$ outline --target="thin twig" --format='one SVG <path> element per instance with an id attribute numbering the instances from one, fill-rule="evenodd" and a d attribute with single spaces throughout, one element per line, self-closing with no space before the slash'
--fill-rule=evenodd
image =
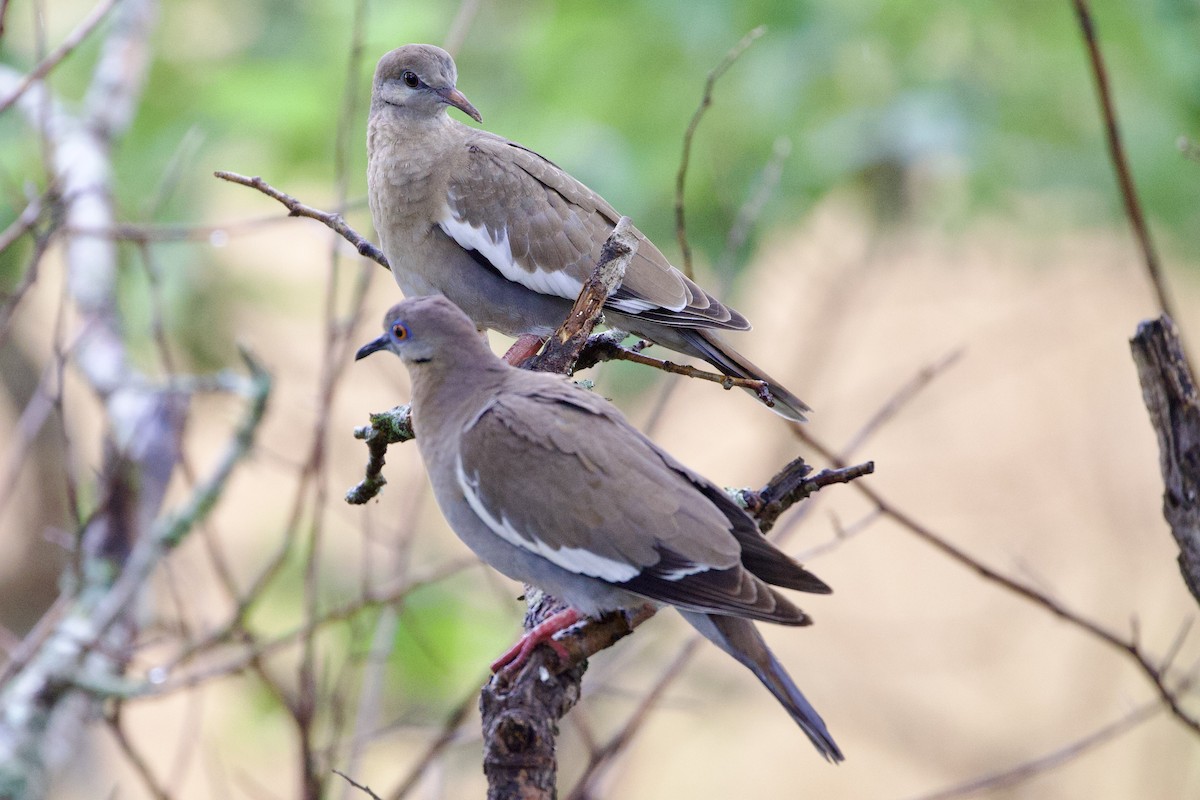
<path id="1" fill-rule="evenodd" d="M 857 451 L 879 430 L 924 389 L 938 377 L 959 361 L 964 352 L 963 348 L 956 348 L 931 364 L 925 366 L 898 388 L 896 392 L 861 426 L 859 430 L 841 449 L 840 456 L 844 459 L 849 459 Z"/>
<path id="2" fill-rule="evenodd" d="M 170 795 L 154 775 L 147 761 L 128 738 L 121 724 L 121 705 L 118 701 L 106 719 L 110 731 L 121 750 L 126 761 L 133 767 L 134 771 L 141 779 L 144 785 L 144 789 L 156 800 L 170 800 Z"/>
<path id="3" fill-rule="evenodd" d="M 1119 719 L 1109 723 L 1051 752 L 1002 771 L 969 780 L 951 787 L 915 797 L 911 800 L 956 800 L 1013 786 L 1064 765 L 1093 749 L 1118 737 L 1160 714 L 1164 710 L 1160 702 L 1152 701 L 1132 710 Z"/>
<path id="4" fill-rule="evenodd" d="M 1088 0 L 1072 0 L 1083 38 L 1087 49 L 1090 67 L 1094 78 L 1110 156 L 1117 178 L 1123 203 L 1142 254 L 1144 264 L 1162 312 L 1177 319 L 1161 267 L 1137 193 L 1116 116 L 1115 105 Z"/>
<path id="5" fill-rule="evenodd" d="M 766 405 L 773 406 L 775 402 L 765 381 L 728 376 L 665 360 L 644 355 L 634 350 L 620 346 L 609 337 L 603 334 L 590 339 L 575 368 L 584 369 L 602 361 L 621 360 L 639 364 L 670 373 L 720 384 L 725 389 L 741 388 L 751 391 Z"/>
<path id="6" fill-rule="evenodd" d="M 682 259 L 682 271 L 689 277 L 693 276 L 691 251 L 686 231 L 684 194 L 692 144 L 698 126 L 705 112 L 712 102 L 712 96 L 716 82 L 738 59 L 751 44 L 766 32 L 765 26 L 759 26 L 749 32 L 727 52 L 722 61 L 708 73 L 703 94 L 699 105 L 695 111 L 684 134 L 682 155 L 676 177 L 674 208 L 676 219 L 676 232 Z"/>
<path id="7" fill-rule="evenodd" d="M 852 485 L 885 515 L 936 550 L 985 579 L 1032 603 L 1127 656 L 1139 667 L 1158 694 L 1162 702 L 1179 721 L 1200 736 L 1200 721 L 1183 708 L 1176 693 L 1166 686 L 1162 668 L 1151 662 L 1136 643 L 1122 638 L 1093 621 L 1081 616 L 1054 599 L 984 564 L 889 502 L 873 487 L 865 482 L 855 481 Z M 833 451 L 818 439 L 805 426 L 792 426 L 794 435 L 821 454 L 825 458 L 841 467 L 845 466 Z"/>
<path id="8" fill-rule="evenodd" d="M 479 564 L 478 559 L 468 556 L 444 564 L 426 574 L 415 577 L 407 577 L 393 586 L 368 592 L 340 606 L 327 610 L 315 619 L 305 621 L 302 625 L 273 639 L 260 642 L 249 641 L 250 647 L 228 662 L 195 671 L 169 680 L 165 678 L 182 665 L 206 653 L 218 645 L 232 640 L 243 632 L 239 622 L 231 621 L 176 656 L 171 661 L 153 671 L 158 682 L 144 688 L 138 695 L 147 697 L 167 695 L 188 688 L 243 672 L 256 661 L 274 653 L 314 632 L 352 618 L 366 610 L 400 603 L 411 593 L 440 582 Z"/>
<path id="9" fill-rule="evenodd" d="M 353 787 L 365 793 L 375 800 L 384 800 L 367 786 L 356 781 L 337 769 L 332 769 L 331 771 L 342 778 Z"/>
<path id="10" fill-rule="evenodd" d="M 393 791 L 388 794 L 388 800 L 404 800 L 417 786 L 420 780 L 437 759 L 453 741 L 458 729 L 476 705 L 478 692 L 477 684 L 472 684 L 470 689 L 459 703 L 453 708 L 441 727 L 440 733 L 432 739 L 425 751 L 418 759 L 407 775 Z"/>
<path id="11" fill-rule="evenodd" d="M 43 207 L 43 198 L 37 197 L 29 201 L 26 207 L 22 212 L 0 235 L 0 252 L 4 251 L 18 239 L 34 227 L 41 215 Z"/>
<path id="12" fill-rule="evenodd" d="M 104 19 L 116 4 L 118 0 L 105 0 L 96 6 L 91 11 L 61 43 L 58 47 L 44 58 L 24 77 L 9 95 L 0 100 L 0 114 L 5 111 L 18 101 L 31 85 L 43 78 L 78 47 L 87 37 Z M 0 9 L 0 12 L 7 9 L 7 1 Z M 0 23 L 4 19 L 0 14 Z"/>
<path id="13" fill-rule="evenodd" d="M 717 263 L 717 272 L 723 281 L 727 281 L 733 272 L 733 266 L 738 253 L 742 249 L 776 189 L 782 177 L 784 165 L 792 150 L 791 140 L 784 136 L 780 136 L 775 140 L 770 157 L 760 172 L 756 185 L 750 195 L 742 205 L 727 235 L 724 249 Z"/>
<path id="14" fill-rule="evenodd" d="M 568 796 L 567 800 L 586 800 L 595 796 L 593 787 L 607 768 L 631 742 L 646 720 L 649 714 L 662 698 L 666 690 L 678 677 L 693 657 L 704 640 L 699 634 L 692 634 L 646 694 L 618 732 L 613 735 L 605 744 L 590 754 L 587 766 Z"/>
<path id="15" fill-rule="evenodd" d="M 253 232 L 265 227 L 288 221 L 290 216 L 271 216 L 251 217 L 225 223 L 116 223 L 105 228 L 68 226 L 63 227 L 63 234 L 124 241 L 141 242 L 206 242 L 215 246 L 224 246 L 231 235 Z M 330 214 L 335 217 L 364 204 L 366 200 L 349 202 Z"/>
<path id="16" fill-rule="evenodd" d="M 331 228 L 352 244 L 360 254 L 373 260 L 381 266 L 390 270 L 390 265 L 381 250 L 347 224 L 340 214 L 323 211 L 305 204 L 293 197 L 273 187 L 260 177 L 252 177 L 226 171 L 215 171 L 214 176 L 220 179 L 255 189 L 277 201 L 287 208 L 290 216 L 304 217 L 316 220 Z"/>

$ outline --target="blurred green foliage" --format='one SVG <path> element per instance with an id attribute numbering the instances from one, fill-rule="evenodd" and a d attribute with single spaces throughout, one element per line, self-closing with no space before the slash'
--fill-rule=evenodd
<path id="1" fill-rule="evenodd" d="M 393 633 L 390 644 L 386 698 L 390 714 L 402 719 L 438 717 L 483 682 L 487 662 L 503 653 L 518 638 L 523 607 L 497 580 L 494 593 L 479 593 L 480 570 L 474 569 L 416 589 L 390 607 L 397 616 L 383 627 Z M 297 621 L 306 578 L 302 552 L 290 552 L 270 588 L 248 610 L 250 625 L 264 640 L 297 633 Z M 360 665 L 371 658 L 371 649 L 377 646 L 381 609 L 372 605 L 344 619 L 322 626 L 319 633 L 320 663 L 333 675 L 344 675 L 350 665 Z M 319 593 L 335 607 L 357 593 L 352 570 L 328 570 L 321 575 Z M 255 687 L 254 716 L 272 711 L 276 700 L 268 689 Z M 260 541 L 275 543 L 277 532 L 265 530 Z M 321 686 L 322 691 L 333 691 L 334 686 Z"/>
<path id="2" fill-rule="evenodd" d="M 812 203 L 834 189 L 852 187 L 883 218 L 960 226 L 977 214 L 1010 211 L 1037 197 L 1039 224 L 1110 224 L 1121 214 L 1080 34 L 1069 2 L 1019 0 L 993 4 L 755 0 L 733 3 L 514 0 L 482 3 L 459 55 L 460 86 L 481 110 L 487 127 L 537 149 L 594 186 L 674 253 L 672 199 L 683 131 L 700 97 L 705 75 L 743 34 L 761 23 L 769 30 L 723 78 L 696 140 L 687 198 L 691 233 L 701 255 L 715 260 L 732 219 L 780 136 L 793 144 L 780 187 L 758 230 L 797 222 Z M 131 220 L 197 221 L 197 198 L 216 192 L 209 172 L 219 167 L 267 176 L 279 186 L 332 182 L 335 133 L 347 66 L 354 4 L 338 0 L 293 5 L 279 0 L 194 0 L 164 5 L 157 35 L 158 52 L 139 117 L 117 158 L 121 206 Z M 1197 243 L 1196 169 L 1179 155 L 1176 140 L 1200 128 L 1200 6 L 1189 0 L 1097 1 L 1094 10 L 1136 176 L 1151 218 L 1192 247 Z M 390 48 L 409 41 L 444 41 L 458 3 L 371 3 L 366 6 L 365 45 L 349 161 L 353 196 L 364 193 L 363 112 L 373 60 Z M 10 218 L 31 164 L 24 135 L 5 123 L 0 129 L 4 217 Z M 0 49 L 0 61 L 24 68 L 35 60 L 28 5 L 15 4 Z M 96 49 L 84 46 L 54 74 L 53 84 L 69 98 L 80 96 Z M 201 143 L 188 154 L 168 203 L 146 209 L 187 131 L 197 131 Z M 47 13 L 51 42 L 65 33 L 90 4 L 63 0 Z"/>

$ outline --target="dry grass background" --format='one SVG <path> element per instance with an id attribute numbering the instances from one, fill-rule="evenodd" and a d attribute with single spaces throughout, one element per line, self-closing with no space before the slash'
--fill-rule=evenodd
<path id="1" fill-rule="evenodd" d="M 1126 340 L 1155 306 L 1125 231 L 1097 229 L 1031 235 L 1018 219 L 981 224 L 953 234 L 915 228 L 879 232 L 846 199 L 832 198 L 766 244 L 729 299 L 757 325 L 738 344 L 817 409 L 809 431 L 835 448 L 851 439 L 870 416 L 921 369 L 961 347 L 962 355 L 851 456 L 877 462 L 869 482 L 883 497 L 980 559 L 1115 631 L 1126 632 L 1135 618 L 1146 651 L 1160 658 L 1195 608 L 1178 575 L 1173 544 L 1161 515 L 1156 445 L 1142 403 Z M 887 519 L 875 519 L 850 539 L 822 548 L 871 510 L 852 486 L 822 491 L 790 534 L 786 548 L 799 556 L 821 547 L 809 565 L 836 589 L 831 597 L 800 598 L 817 623 L 806 630 L 767 630 L 774 648 L 823 715 L 849 759 L 839 767 L 825 765 L 752 675 L 706 644 L 671 687 L 625 755 L 604 779 L 602 797 L 912 798 L 1055 753 L 1154 699 L 1153 689 L 1122 655 L 945 558 Z M 279 544 L 314 423 L 322 337 L 320 318 L 330 238 L 315 223 L 293 220 L 264 228 L 211 252 L 212 270 L 227 270 L 241 290 L 224 304 L 238 334 L 273 370 L 276 388 L 254 458 L 238 473 L 207 528 L 246 580 Z M 321 542 L 322 602 L 332 606 L 402 571 L 426 575 L 464 555 L 427 497 L 415 447 L 392 450 L 383 497 L 363 510 L 343 505 L 339 495 L 359 477 L 366 450 L 349 434 L 367 415 L 408 398 L 401 364 L 378 358 L 349 367 L 328 417 L 328 503 Z M 130 738 L 176 797 L 296 797 L 294 728 L 250 678 L 234 676 L 124 708 Z M 741 394 L 679 380 L 653 437 L 685 462 L 726 486 L 758 486 L 796 453 L 825 466 L 783 423 Z M 1200 755 L 1193 736 L 1162 712 L 1108 742 L 987 797 L 1187 798 L 1200 792 Z M 585 765 L 587 743 L 618 728 L 687 637 L 686 627 L 667 613 L 596 659 L 585 680 L 585 701 L 562 723 L 562 785 L 569 786 Z M 502 644 L 520 630 L 518 589 L 470 565 L 448 583 L 490 626 L 470 647 L 470 664 L 449 665 L 465 697 Z M 196 535 L 172 558 L 157 598 L 201 631 L 229 611 Z M 442 717 L 403 720 L 377 734 L 350 774 L 382 793 L 415 762 L 442 725 Z M 145 796 L 110 734 L 98 730 L 60 784 L 61 797 Z M 474 711 L 414 797 L 482 797 Z M 238 411 L 232 400 L 201 399 L 189 433 L 189 459 L 199 466 L 212 460 Z M 44 348 L 58 289 L 47 279 L 21 309 L 18 334 Z M 601 367 L 596 385 L 643 425 L 658 390 L 632 395 L 621 384 L 628 373 Z M 1198 326 L 1196 265 L 1168 257 L 1185 335 Z M 399 295 L 387 275 L 373 267 L 367 312 L 354 341 L 373 338 L 378 317 Z M 302 607 L 271 602 L 254 620 L 265 630 L 286 631 L 304 620 Z M 267 203 L 224 185 L 213 190 L 222 220 Z M 334 633 L 320 647 L 326 683 L 347 678 Z M 269 670 L 286 686 L 298 658 L 293 647 L 269 659 Z M 404 697 L 406 686 L 386 677 L 374 725 L 386 726 L 387 697 Z M 150 667 L 170 649 L 148 647 L 134 668 Z M 1178 660 L 1188 666 L 1200 653 L 1192 636 Z M 268 290 L 280 301 L 267 307 L 252 300 Z M 350 721 L 362 711 L 349 702 L 339 714 Z"/>

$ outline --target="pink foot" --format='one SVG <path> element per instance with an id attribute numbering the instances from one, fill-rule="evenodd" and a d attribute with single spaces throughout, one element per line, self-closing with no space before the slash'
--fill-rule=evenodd
<path id="1" fill-rule="evenodd" d="M 531 334 L 522 334 L 510 347 L 503 357 L 506 362 L 513 366 L 518 366 L 523 362 L 537 353 L 547 339 Z"/>
<path id="2" fill-rule="evenodd" d="M 516 644 L 491 664 L 493 674 L 500 671 L 513 672 L 521 668 L 538 645 L 545 644 L 555 651 L 561 662 L 566 663 L 570 656 L 565 647 L 554 639 L 554 635 L 582 620 L 584 615 L 572 608 L 568 608 L 553 615 L 522 636 Z"/>

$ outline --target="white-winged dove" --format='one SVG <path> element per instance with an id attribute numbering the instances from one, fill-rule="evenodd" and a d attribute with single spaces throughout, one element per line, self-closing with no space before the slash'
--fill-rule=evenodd
<path id="1" fill-rule="evenodd" d="M 563 321 L 620 216 L 605 200 L 544 157 L 505 138 L 458 123 L 446 113 L 451 105 L 479 122 L 481 115 L 456 87 L 457 69 L 449 54 L 435 46 L 415 44 L 396 49 L 383 56 L 376 67 L 368 128 L 368 188 L 373 221 L 397 283 L 407 297 L 442 293 L 464 310 L 477 326 L 516 336 L 548 336 Z M 748 330 L 749 323 L 672 266 L 651 242 L 635 229 L 640 244 L 622 282 L 610 296 L 605 308 L 607 323 L 679 352 L 702 358 L 728 376 L 766 381 L 775 402 L 774 410 L 792 420 L 803 420 L 807 405 L 718 338 L 716 330 Z"/>
<path id="2" fill-rule="evenodd" d="M 477 334 L 473 322 L 443 296 L 408 298 L 387 312 L 383 335 L 359 349 L 357 359 L 387 349 L 402 358 L 411 375 L 413 425 L 437 502 L 454 531 L 481 559 L 509 577 L 540 588 L 571 607 L 500 660 L 521 659 L 537 644 L 583 617 L 652 605 L 674 605 L 691 625 L 757 675 L 828 760 L 844 758 L 821 719 L 768 648 L 752 619 L 794 626 L 810 625 L 810 619 L 772 586 L 828 594 L 829 587 L 769 542 L 747 514 L 719 487 L 685 467 L 632 427 L 611 403 L 557 375 L 516 369 L 495 356 Z"/>

